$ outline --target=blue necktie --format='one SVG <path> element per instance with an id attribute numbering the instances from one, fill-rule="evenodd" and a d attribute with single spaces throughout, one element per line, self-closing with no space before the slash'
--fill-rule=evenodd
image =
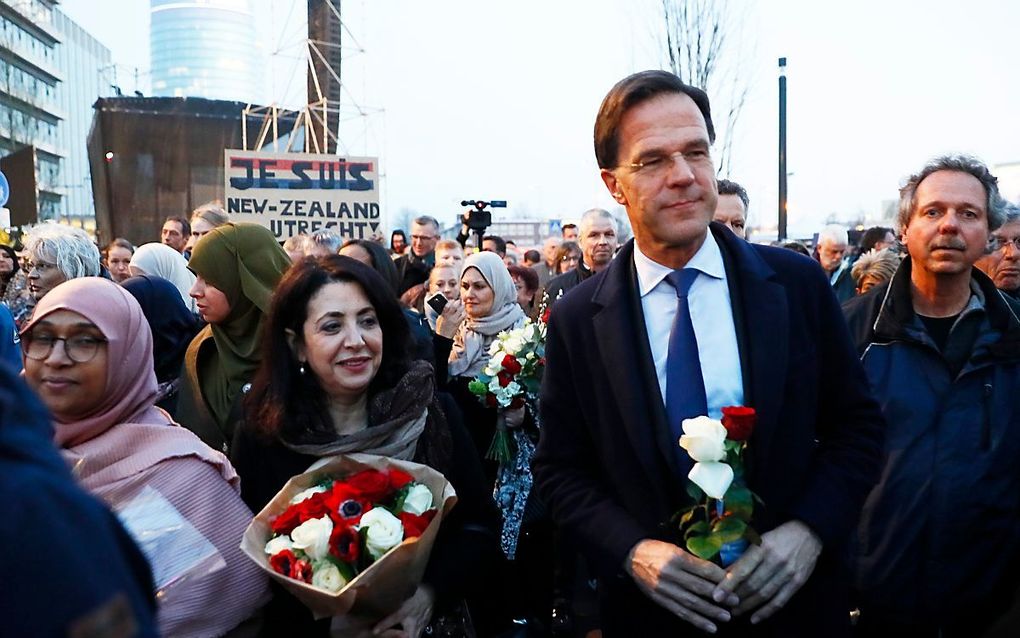
<path id="1" fill-rule="evenodd" d="M 707 402 L 696 337 L 691 317 L 688 299 L 688 292 L 700 272 L 695 269 L 687 268 L 671 272 L 665 279 L 674 287 L 678 298 L 676 314 L 669 338 L 666 378 L 666 411 L 672 438 L 672 446 L 681 469 L 688 467 L 690 458 L 677 442 L 682 433 L 682 420 L 707 414 Z"/>

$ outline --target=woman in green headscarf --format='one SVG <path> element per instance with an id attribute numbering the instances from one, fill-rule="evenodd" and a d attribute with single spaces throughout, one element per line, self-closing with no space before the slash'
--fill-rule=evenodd
<path id="1" fill-rule="evenodd" d="M 235 424 L 242 416 L 241 405 L 244 386 L 249 383 L 259 363 L 261 328 L 274 288 L 291 262 L 269 230 L 256 224 L 228 223 L 211 231 L 200 239 L 194 247 L 188 266 L 198 277 L 190 292 L 202 317 L 208 324 L 190 344 L 185 359 L 185 368 L 177 416 L 180 423 L 193 431 L 210 447 L 227 452 Z"/>

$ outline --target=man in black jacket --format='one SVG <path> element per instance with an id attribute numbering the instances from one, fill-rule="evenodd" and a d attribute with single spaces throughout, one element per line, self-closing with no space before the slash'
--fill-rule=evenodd
<path id="1" fill-rule="evenodd" d="M 581 283 L 554 305 L 549 322 L 545 371 L 540 402 L 542 433 L 534 463 L 536 483 L 554 518 L 599 573 L 603 636 L 693 636 L 720 630 L 731 636 L 846 636 L 849 632 L 847 585 L 841 554 L 866 496 L 878 477 L 882 422 L 829 284 L 817 264 L 791 251 L 749 244 L 712 220 L 717 196 L 714 167 L 709 151 L 714 135 L 707 95 L 666 71 L 645 71 L 621 80 L 605 98 L 595 124 L 595 147 L 602 178 L 613 197 L 626 208 L 635 237 L 604 270 Z M 693 460 L 676 444 L 682 419 L 695 417 L 694 399 L 709 417 L 718 418 L 723 406 L 753 406 L 758 420 L 748 445 L 748 485 L 763 501 L 752 522 L 762 539 L 726 570 L 678 547 L 672 515 L 693 502 L 685 490 Z"/>
<path id="2" fill-rule="evenodd" d="M 582 259 L 574 269 L 550 279 L 545 289 L 542 300 L 543 308 L 548 308 L 568 291 L 594 274 L 605 269 L 613 259 L 618 245 L 617 223 L 611 214 L 603 209 L 595 208 L 584 212 L 580 222 L 580 246 L 582 250 Z"/>
<path id="3" fill-rule="evenodd" d="M 867 499 L 853 552 L 855 585 L 860 609 L 858 636 L 975 637 L 1005 613 L 1017 588 L 1016 566 L 1020 558 L 1020 460 L 1020 322 L 1017 309 L 974 264 L 984 252 L 989 233 L 1003 223 L 995 178 L 981 162 L 963 155 L 938 158 L 908 180 L 900 193 L 899 224 L 908 253 L 891 281 L 844 305 L 845 313 L 865 369 L 888 422 L 882 479 Z"/>

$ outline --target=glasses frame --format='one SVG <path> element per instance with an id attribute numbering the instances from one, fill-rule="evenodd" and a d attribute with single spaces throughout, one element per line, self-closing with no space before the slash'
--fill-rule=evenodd
<path id="1" fill-rule="evenodd" d="M 32 344 L 36 342 L 37 337 L 31 333 L 26 333 L 23 338 L 24 344 L 23 354 L 28 358 L 37 361 L 45 361 L 52 353 L 57 342 L 63 342 L 63 348 L 65 354 L 72 362 L 82 364 L 87 363 L 94 359 L 100 348 L 108 343 L 108 339 L 95 337 L 90 335 L 73 335 L 69 337 L 52 337 L 52 341 L 42 356 L 38 356 L 31 354 Z M 68 341 L 79 337 L 84 337 L 98 341 L 91 355 L 83 359 L 76 358 L 68 346 Z M 77 348 L 72 349 L 77 352 Z"/>
<path id="2" fill-rule="evenodd" d="M 991 251 L 995 252 L 1004 250 L 1007 246 L 1012 245 L 1015 251 L 1020 252 L 1020 237 L 1010 239 L 1000 238 L 992 236 L 988 241 L 988 247 Z"/>

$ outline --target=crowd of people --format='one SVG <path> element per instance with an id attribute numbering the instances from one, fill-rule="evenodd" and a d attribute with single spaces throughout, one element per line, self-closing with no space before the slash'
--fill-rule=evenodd
<path id="1" fill-rule="evenodd" d="M 138 245 L 117 237 L 101 250 L 84 230 L 49 222 L 32 227 L 18 248 L 0 245 L 0 450 L 8 538 L 26 537 L 25 525 L 48 533 L 26 540 L 51 566 L 10 550 L 1 560 L 21 610 L 14 624 L 27 635 L 306 636 L 347 635 L 270 579 L 238 548 L 243 531 L 289 479 L 325 457 L 358 452 L 423 463 L 444 474 L 459 498 L 441 528 L 422 580 L 395 612 L 373 623 L 374 636 L 611 636 L 694 635 L 697 630 L 736 636 L 1006 636 L 1020 620 L 1020 542 L 1020 208 L 999 198 L 996 179 L 980 161 L 966 156 L 938 157 L 905 181 L 895 226 L 854 231 L 828 224 L 810 241 L 761 246 L 746 239 L 750 197 L 736 181 L 716 179 L 710 151 L 714 133 L 707 95 L 666 72 L 643 72 L 624 79 L 605 97 L 595 127 L 596 156 L 609 193 L 625 209 L 634 239 L 623 243 L 620 219 L 593 207 L 537 246 L 520 247 L 494 234 L 443 239 L 439 220 L 423 215 L 388 238 L 344 239 L 327 231 L 278 241 L 264 226 L 234 222 L 216 202 L 165 220 L 158 240 Z M 677 443 L 685 418 L 719 417 L 726 406 L 751 406 L 757 415 L 746 482 L 762 502 L 753 523 L 759 537 L 734 563 L 724 566 L 687 552 L 673 516 L 687 504 L 692 459 Z M 471 391 L 498 336 L 532 321 L 548 323 L 545 376 L 538 401 L 492 408 Z M 508 511 L 498 494 L 502 467 L 489 450 L 502 428 L 515 428 L 529 440 L 535 480 L 512 553 L 500 541 Z M 167 535 L 154 544 L 124 532 L 155 518 Z M 41 587 L 51 571 L 69 583 L 58 604 Z M 35 494 L 53 505 L 27 506 Z"/>

